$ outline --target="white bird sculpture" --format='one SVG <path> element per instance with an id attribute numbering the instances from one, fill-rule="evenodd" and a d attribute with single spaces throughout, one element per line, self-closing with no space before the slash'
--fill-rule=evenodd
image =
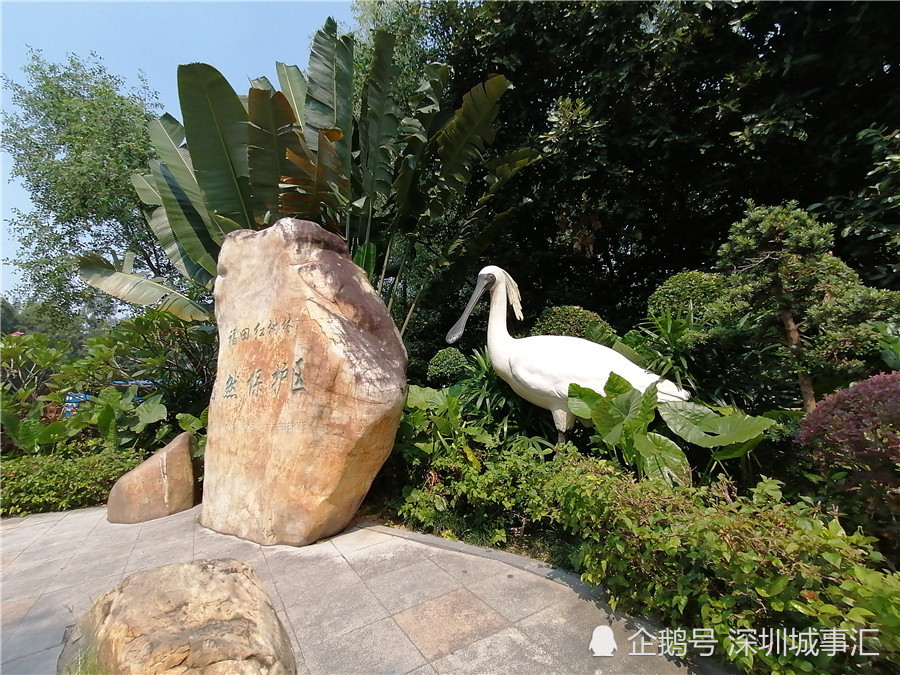
<path id="1" fill-rule="evenodd" d="M 568 409 L 568 386 L 573 383 L 602 393 L 610 374 L 614 372 L 642 392 L 655 382 L 659 401 L 689 400 L 690 393 L 671 382 L 633 363 L 617 351 L 585 339 L 566 336 L 535 336 L 517 339 L 510 336 L 506 325 L 507 301 L 511 304 L 518 320 L 523 319 L 519 289 L 509 274 L 499 267 L 491 265 L 483 268 L 479 273 L 475 289 L 461 317 L 446 335 L 446 343 L 454 343 L 461 337 L 470 314 L 485 290 L 490 290 L 491 300 L 487 332 L 488 353 L 494 370 L 520 396 L 533 404 L 551 411 L 560 442 L 564 442 L 566 431 L 573 425 L 575 417 Z"/>

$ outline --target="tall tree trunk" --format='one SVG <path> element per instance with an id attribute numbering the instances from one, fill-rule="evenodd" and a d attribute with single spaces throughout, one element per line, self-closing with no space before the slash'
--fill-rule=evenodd
<path id="1" fill-rule="evenodd" d="M 787 335 L 787 342 L 791 351 L 795 353 L 800 350 L 801 338 L 799 327 L 790 311 L 785 308 L 780 308 L 779 314 Z M 801 394 L 803 408 L 806 412 L 810 412 L 816 408 L 816 402 L 812 378 L 809 373 L 801 370 L 798 374 L 798 382 Z"/>

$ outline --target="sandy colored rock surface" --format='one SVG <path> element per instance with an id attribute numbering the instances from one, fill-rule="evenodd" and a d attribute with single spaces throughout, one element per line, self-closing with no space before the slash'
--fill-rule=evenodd
<path id="1" fill-rule="evenodd" d="M 112 673 L 202 673 L 290 674 L 295 672 L 295 663 L 289 639 L 258 576 L 250 566 L 237 560 L 202 560 L 189 563 L 177 563 L 133 574 L 99 597 L 88 612 L 69 629 L 57 668 L 59 673 L 93 672 Z"/>
<path id="2" fill-rule="evenodd" d="M 193 507 L 196 481 L 191 459 L 193 440 L 191 434 L 185 432 L 178 436 L 166 446 L 131 471 L 120 477 L 111 490 L 108 500 L 108 521 L 114 523 L 138 523 L 170 515 Z"/>
<path id="3" fill-rule="evenodd" d="M 216 315 L 220 338 L 217 378 L 210 406 L 201 524 L 214 530 L 264 544 L 304 545 L 341 531 L 349 523 L 392 447 L 405 399 L 406 352 L 393 321 L 361 269 L 352 263 L 343 240 L 311 222 L 284 218 L 266 230 L 230 232 L 222 248 L 215 287 Z"/>

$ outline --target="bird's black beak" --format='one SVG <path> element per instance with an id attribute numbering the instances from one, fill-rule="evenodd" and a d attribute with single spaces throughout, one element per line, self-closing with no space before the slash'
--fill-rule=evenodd
<path id="1" fill-rule="evenodd" d="M 473 293 L 461 317 L 451 329 L 446 336 L 446 342 L 450 344 L 455 343 L 463 335 L 468 318 L 484 291 L 492 288 L 496 280 L 494 274 L 484 274 L 479 276 Z"/>

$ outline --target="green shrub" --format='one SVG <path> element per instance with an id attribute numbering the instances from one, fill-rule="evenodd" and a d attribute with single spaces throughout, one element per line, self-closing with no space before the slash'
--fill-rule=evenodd
<path id="1" fill-rule="evenodd" d="M 745 670 L 839 673 L 900 666 L 900 574 L 877 571 L 870 566 L 884 559 L 870 547 L 871 539 L 860 533 L 847 534 L 836 519 L 827 517 L 812 503 L 788 504 L 782 500 L 779 481 L 763 480 L 747 498 L 733 497 L 725 485 L 714 488 L 674 488 L 657 481 L 635 482 L 609 462 L 584 458 L 573 453 L 555 458 L 555 471 L 545 487 L 556 521 L 582 542 L 572 559 L 586 581 L 606 587 L 614 605 L 628 610 L 657 612 L 664 623 L 676 628 L 712 628 L 719 644 L 718 652 Z M 867 631 L 865 649 L 879 652 L 879 657 L 854 656 L 847 652 L 813 654 L 741 652 L 735 639 L 740 629 L 751 629 L 757 635 L 766 629 Z"/>
<path id="2" fill-rule="evenodd" d="M 51 456 L 34 456 L 3 460 L 0 464 L 0 477 L 2 484 L 0 495 L 0 515 L 12 516 L 51 511 L 59 511 L 95 505 L 104 503 L 112 486 L 119 477 L 136 466 L 141 461 L 135 453 L 105 451 L 98 454 L 83 456 L 69 459 Z"/>
<path id="3" fill-rule="evenodd" d="M 674 316 L 681 314 L 688 314 L 690 309 L 698 320 L 706 315 L 707 308 L 719 300 L 726 287 L 725 278 L 720 274 L 690 270 L 678 273 L 667 279 L 653 292 L 648 300 L 648 315 L 653 316 L 661 316 L 668 313 Z"/>
<path id="4" fill-rule="evenodd" d="M 434 386 L 441 387 L 449 386 L 463 379 L 468 374 L 468 362 L 465 356 L 455 347 L 447 347 L 437 352 L 429 362 L 427 375 L 429 383 Z"/>
<path id="5" fill-rule="evenodd" d="M 574 305 L 548 307 L 541 313 L 529 334 L 533 335 L 559 335 L 583 338 L 587 337 L 587 330 L 589 325 L 596 322 L 602 332 L 614 335 L 615 331 L 596 313 Z"/>
<path id="6" fill-rule="evenodd" d="M 868 534 L 880 540 L 881 548 L 895 566 L 900 566 L 900 372 L 874 376 L 847 389 L 842 389 L 827 397 L 802 422 L 798 440 L 808 448 L 818 475 L 818 489 L 824 492 L 827 500 L 839 507 L 853 527 L 861 526 Z"/>

